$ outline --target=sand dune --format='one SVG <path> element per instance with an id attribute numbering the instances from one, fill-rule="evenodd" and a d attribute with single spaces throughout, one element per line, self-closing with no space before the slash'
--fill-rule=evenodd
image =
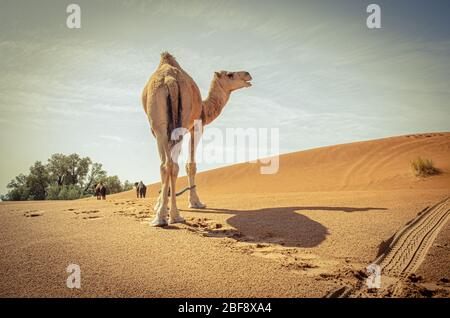
<path id="1" fill-rule="evenodd" d="M 325 147 L 282 155 L 280 157 L 279 170 L 276 174 L 264 175 L 260 173 L 260 164 L 245 163 L 208 171 L 198 174 L 197 181 L 200 193 L 210 194 L 239 193 L 270 193 L 316 191 L 369 190 L 414 189 L 448 189 L 450 185 L 450 133 L 428 133 L 411 135 Z M 430 158 L 444 173 L 431 179 L 416 179 L 411 173 L 410 162 L 419 156 Z M 135 196 L 133 190 L 125 193 L 117 194 L 113 198 L 131 198 Z M 178 187 L 183 188 L 188 184 L 185 176 L 178 180 Z M 152 184 L 149 190 L 151 194 L 160 189 L 158 184 Z"/>
<path id="2" fill-rule="evenodd" d="M 150 185 L 147 199 L 136 199 L 134 190 L 110 196 L 105 202 L 92 199 L 71 201 L 23 202 L 0 202 L 0 217 L 3 229 L 0 233 L 0 296 L 75 297 L 111 296 L 168 297 L 321 297 L 326 295 L 358 297 L 450 297 L 450 270 L 448 266 L 449 242 L 450 150 L 450 133 L 432 133 L 388 138 L 314 149 L 281 156 L 279 173 L 272 175 L 260 175 L 258 164 L 242 164 L 200 173 L 198 179 L 199 194 L 208 207 L 201 210 L 187 209 L 187 194 L 178 197 L 179 207 L 188 222 L 161 228 L 149 227 L 148 222 L 154 215 L 152 208 L 160 184 Z M 442 174 L 426 178 L 415 178 L 410 170 L 410 161 L 418 156 L 431 158 Z M 365 284 L 367 276 L 366 267 L 378 259 L 390 266 L 382 276 L 382 288 L 370 291 Z M 66 267 L 71 263 L 79 264 L 82 270 L 82 288 L 74 291 L 66 287 Z M 397 257 L 408 248 L 407 259 Z M 180 188 L 184 186 L 185 179 L 181 177 Z"/>

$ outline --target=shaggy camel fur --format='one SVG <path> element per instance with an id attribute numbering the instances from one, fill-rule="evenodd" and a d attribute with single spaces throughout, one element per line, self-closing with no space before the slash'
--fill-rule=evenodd
<path id="1" fill-rule="evenodd" d="M 251 86 L 250 80 L 252 79 L 248 72 L 229 72 L 223 71 L 214 73 L 207 98 L 202 101 L 199 89 L 194 81 L 181 67 L 172 55 L 164 51 L 161 55 L 160 64 L 145 86 L 142 95 L 142 103 L 149 120 L 152 132 L 156 139 L 161 162 L 160 169 L 162 188 L 155 207 L 156 215 L 151 224 L 155 226 L 162 226 L 167 225 L 169 188 L 172 190 L 169 223 L 175 223 L 184 221 L 177 208 L 176 201 L 176 181 L 179 170 L 177 160 L 180 148 L 176 146 L 184 133 L 189 131 L 191 138 L 188 163 L 186 165 L 186 170 L 189 182 L 189 208 L 204 208 L 205 206 L 200 200 L 196 190 L 195 183 L 196 166 L 195 159 L 195 149 L 199 140 L 194 126 L 201 120 L 201 127 L 210 123 L 218 117 L 229 98 L 232 91 L 242 88 Z"/>

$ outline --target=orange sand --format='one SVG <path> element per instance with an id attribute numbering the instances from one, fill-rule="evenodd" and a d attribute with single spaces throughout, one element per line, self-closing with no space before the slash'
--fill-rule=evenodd
<path id="1" fill-rule="evenodd" d="M 133 191 L 112 195 L 105 201 L 94 200 L 31 202 L 0 202 L 0 215 L 2 227 L 0 234 L 0 296 L 75 297 L 83 296 L 194 297 L 321 297 L 334 288 L 345 285 L 356 286 L 361 284 L 360 271 L 374 260 L 390 237 L 423 209 L 450 195 L 450 132 L 397 137 L 314 149 L 280 156 L 280 171 L 273 175 L 260 175 L 259 164 L 240 164 L 198 174 L 197 184 L 200 197 L 207 206 L 204 210 L 187 209 L 187 193 L 179 197 L 178 203 L 188 223 L 159 228 L 148 227 L 148 221 L 154 214 L 151 209 L 160 185 L 151 185 L 147 191 L 151 198 L 137 200 Z M 447 224 L 439 234 L 417 274 L 423 277 L 419 285 L 407 286 L 407 292 L 392 296 L 415 296 L 411 289 L 445 290 L 434 295 L 444 295 L 450 288 L 445 280 L 450 278 L 448 263 L 450 230 Z M 431 158 L 442 174 L 419 180 L 410 172 L 410 161 L 418 156 Z M 82 289 L 72 291 L 66 287 L 66 267 L 71 263 L 79 264 L 82 272 Z M 179 188 L 185 186 L 186 179 L 180 177 Z"/>

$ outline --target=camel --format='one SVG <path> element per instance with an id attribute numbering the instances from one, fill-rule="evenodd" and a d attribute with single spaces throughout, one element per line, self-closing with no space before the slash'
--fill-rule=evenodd
<path id="1" fill-rule="evenodd" d="M 137 198 L 145 198 L 146 194 L 146 190 L 147 188 L 143 182 L 141 181 L 139 182 L 135 182 L 136 194 Z"/>
<path id="2" fill-rule="evenodd" d="M 181 67 L 173 56 L 167 52 L 163 52 L 157 69 L 150 78 L 144 88 L 142 95 L 142 102 L 144 110 L 148 117 L 152 133 L 156 139 L 160 160 L 161 190 L 154 208 L 156 213 L 155 217 L 151 222 L 151 226 L 167 226 L 169 188 L 172 192 L 170 210 L 169 223 L 183 223 L 184 219 L 177 208 L 175 190 L 179 167 L 177 160 L 179 152 L 179 147 L 175 147 L 181 140 L 185 133 L 190 132 L 189 156 L 186 165 L 186 172 L 188 176 L 189 190 L 188 200 L 190 208 L 206 208 L 205 204 L 200 201 L 195 184 L 196 167 L 195 152 L 199 139 L 195 137 L 196 131 L 194 125 L 201 121 L 201 133 L 204 126 L 209 124 L 218 117 L 229 99 L 231 92 L 243 88 L 250 87 L 252 78 L 248 72 L 244 71 L 232 72 L 222 71 L 214 73 L 207 98 L 202 101 L 200 90 L 194 81 Z"/>
<path id="3" fill-rule="evenodd" d="M 106 187 L 102 184 L 104 183 L 100 182 L 94 188 L 94 193 L 98 200 L 103 199 L 101 200 L 106 200 Z"/>

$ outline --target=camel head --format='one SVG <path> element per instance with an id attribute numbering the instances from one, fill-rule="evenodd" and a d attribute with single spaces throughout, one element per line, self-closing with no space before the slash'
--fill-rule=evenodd
<path id="1" fill-rule="evenodd" d="M 233 91 L 238 89 L 252 86 L 251 82 L 252 78 L 250 74 L 247 71 L 229 72 L 225 71 L 215 72 L 214 77 L 220 84 L 225 90 Z"/>

